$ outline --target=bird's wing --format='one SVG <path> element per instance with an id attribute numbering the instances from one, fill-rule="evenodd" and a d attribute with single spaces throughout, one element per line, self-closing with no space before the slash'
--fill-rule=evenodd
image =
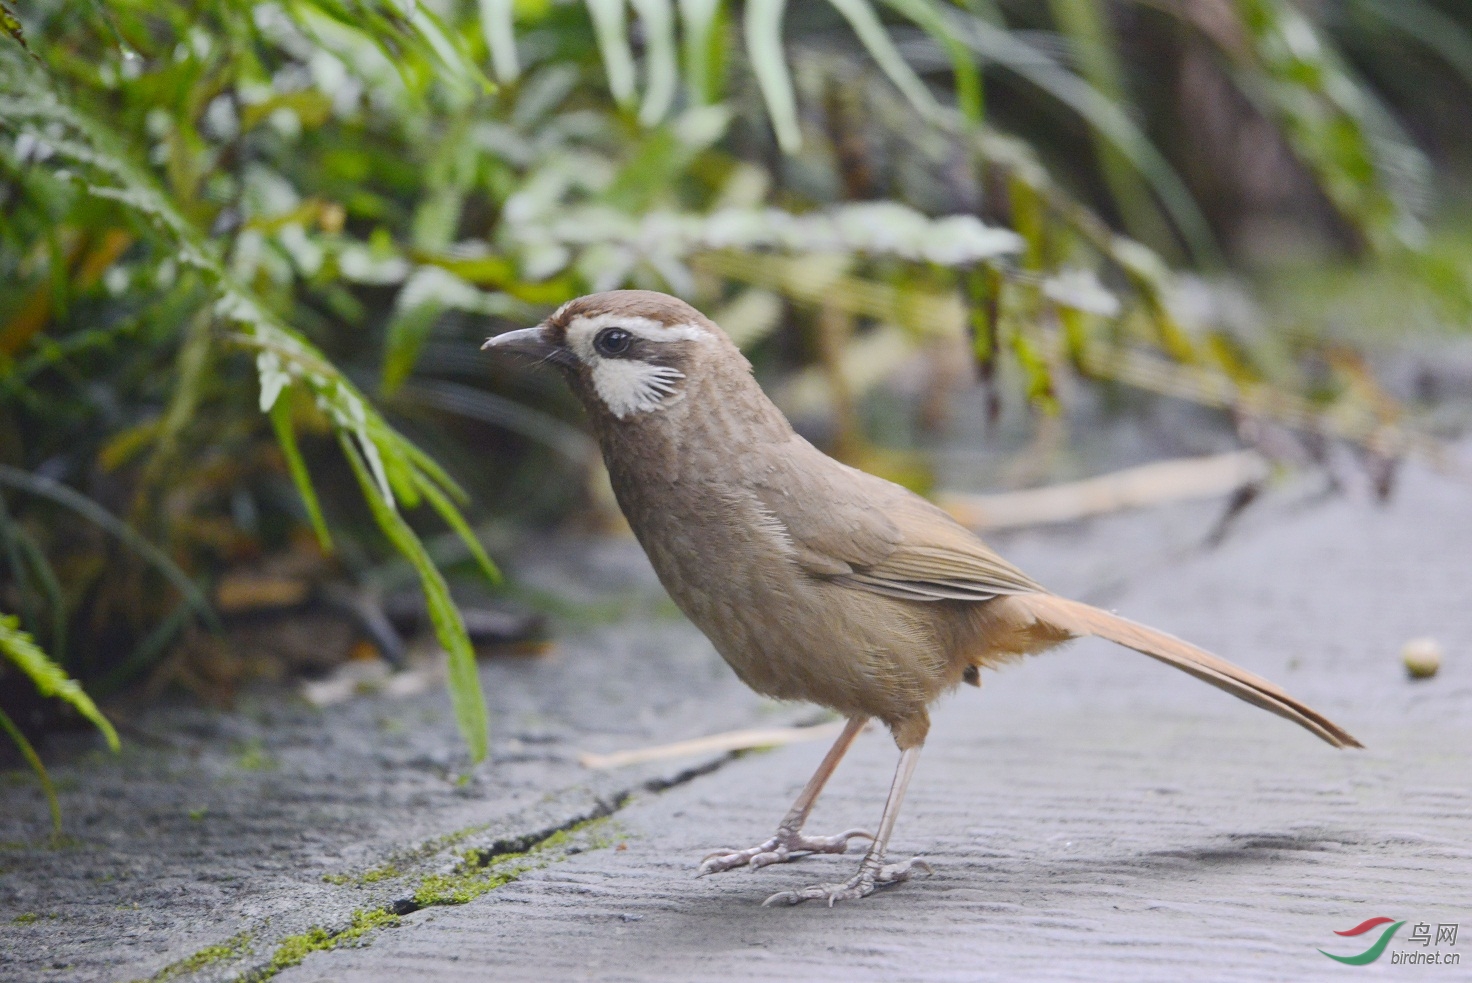
<path id="1" fill-rule="evenodd" d="M 1003 594 L 1040 592 L 1043 588 L 991 550 L 982 541 L 940 509 L 899 485 L 838 463 L 799 438 L 760 454 L 752 463 L 753 489 L 763 506 L 785 530 L 792 543 L 794 560 L 811 574 L 879 594 L 913 600 L 987 600 Z"/>

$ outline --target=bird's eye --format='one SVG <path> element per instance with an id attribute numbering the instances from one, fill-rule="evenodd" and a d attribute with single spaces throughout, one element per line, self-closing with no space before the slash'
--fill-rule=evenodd
<path id="1" fill-rule="evenodd" d="M 593 345 L 598 354 L 607 357 L 616 357 L 626 352 L 629 348 L 632 341 L 632 335 L 626 330 L 615 327 L 610 327 L 599 332 L 594 338 Z"/>

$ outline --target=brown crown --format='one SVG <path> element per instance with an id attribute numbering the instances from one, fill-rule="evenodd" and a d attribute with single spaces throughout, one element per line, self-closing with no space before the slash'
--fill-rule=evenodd
<path id="1" fill-rule="evenodd" d="M 613 313 L 650 319 L 669 325 L 704 322 L 704 318 L 694 307 L 679 299 L 656 291 L 640 290 L 614 290 L 580 297 L 564 304 L 545 322 L 549 332 L 549 339 L 559 343 L 564 340 L 567 327 L 577 316 L 589 317 Z"/>

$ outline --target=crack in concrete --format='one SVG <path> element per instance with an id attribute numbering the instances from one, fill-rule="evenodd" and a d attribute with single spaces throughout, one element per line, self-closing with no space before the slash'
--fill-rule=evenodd
<path id="1" fill-rule="evenodd" d="M 237 934 L 224 943 L 212 945 L 164 967 L 146 981 L 181 980 L 237 959 L 243 963 L 230 978 L 234 983 L 263 983 L 317 951 L 328 951 L 347 945 L 369 945 L 368 935 L 381 929 L 399 926 L 401 917 L 434 906 L 464 904 L 536 870 L 574 854 L 611 845 L 611 841 L 595 841 L 586 846 L 571 841 L 573 835 L 614 817 L 642 793 L 656 796 L 716 772 L 751 752 L 734 750 L 666 777 L 655 777 L 594 800 L 594 805 L 558 823 L 518 835 L 498 838 L 487 845 L 463 851 L 454 870 L 447 874 L 422 873 L 431 861 L 486 827 L 473 827 L 436 838 L 406 852 L 393 853 L 362 875 L 337 875 L 327 878 L 329 883 L 358 886 L 411 875 L 399 867 L 418 867 L 420 875 L 413 893 L 367 909 L 355 910 L 350 920 L 336 928 L 318 926 L 270 942 L 269 956 L 257 956 L 246 943 L 259 939 L 266 942 L 264 927 Z M 564 847 L 560 853 L 547 855 L 555 847 Z"/>

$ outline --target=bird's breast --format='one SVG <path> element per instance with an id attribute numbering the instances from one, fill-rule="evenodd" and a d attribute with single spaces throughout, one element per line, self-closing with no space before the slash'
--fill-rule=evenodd
<path id="1" fill-rule="evenodd" d="M 706 482 L 637 479 L 611 470 L 615 492 L 634 532 L 670 597 L 710 641 L 742 680 L 757 691 L 776 698 L 813 701 L 849 715 L 862 714 L 889 720 L 913 715 L 948 685 L 944 659 L 931 623 L 933 607 L 899 601 L 846 587 L 804 571 L 793 559 L 793 545 L 783 525 L 748 490 Z"/>

